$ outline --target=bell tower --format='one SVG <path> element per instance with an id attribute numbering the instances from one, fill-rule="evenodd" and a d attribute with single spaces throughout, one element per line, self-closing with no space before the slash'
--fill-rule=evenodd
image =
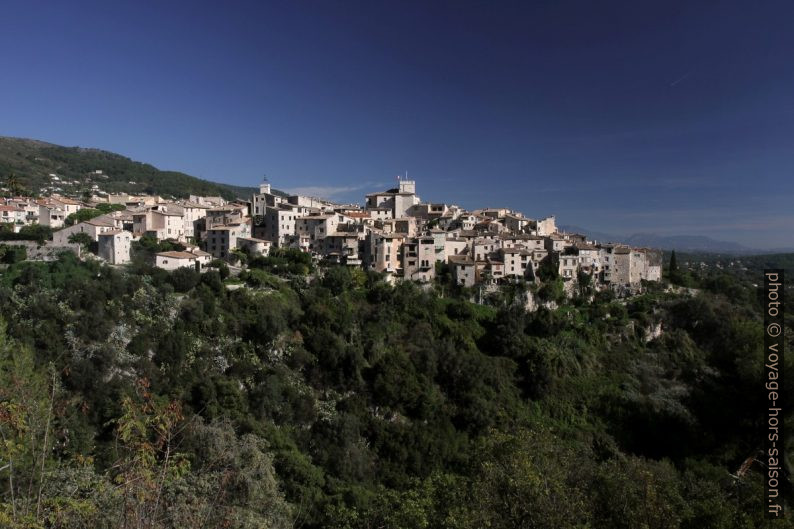
<path id="1" fill-rule="evenodd" d="M 266 177 L 265 177 L 259 186 L 260 194 L 270 194 L 271 192 L 271 185 Z"/>
<path id="2" fill-rule="evenodd" d="M 414 180 L 399 180 L 399 193 L 405 193 L 416 194 L 416 184 Z"/>

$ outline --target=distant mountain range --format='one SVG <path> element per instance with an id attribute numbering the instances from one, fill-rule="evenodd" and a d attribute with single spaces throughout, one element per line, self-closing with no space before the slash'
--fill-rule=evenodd
<path id="1" fill-rule="evenodd" d="M 143 193 L 159 195 L 166 197 L 184 198 L 190 195 L 221 196 L 230 200 L 241 198 L 249 199 L 255 188 L 236 186 L 208 181 L 176 171 L 162 171 L 151 165 L 134 161 L 121 155 L 97 149 L 77 147 L 66 147 L 35 140 L 0 136 L 0 188 L 12 174 L 23 188 L 33 192 L 40 192 L 50 187 L 60 187 L 62 192 L 79 193 L 90 191 L 92 185 L 97 185 L 104 191 L 115 193 Z M 100 169 L 104 175 L 91 174 Z M 56 174 L 57 180 L 52 178 L 50 174 Z"/>
<path id="2" fill-rule="evenodd" d="M 674 250 L 682 252 L 695 252 L 720 253 L 741 255 L 748 254 L 762 254 L 785 253 L 794 251 L 792 248 L 781 248 L 765 250 L 761 250 L 748 247 L 733 242 L 717 240 L 706 236 L 694 235 L 676 235 L 666 236 L 648 233 L 638 233 L 626 236 L 622 236 L 593 231 L 579 226 L 566 225 L 559 228 L 564 231 L 586 235 L 589 239 L 601 242 L 617 242 L 639 247 L 647 247 L 665 250 Z"/>

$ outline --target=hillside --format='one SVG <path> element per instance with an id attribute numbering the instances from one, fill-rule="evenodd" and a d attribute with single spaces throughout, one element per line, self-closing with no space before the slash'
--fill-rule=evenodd
<path id="1" fill-rule="evenodd" d="M 220 195 L 227 199 L 248 198 L 256 189 L 212 182 L 174 171 L 162 171 L 151 165 L 134 161 L 121 155 L 97 149 L 77 147 L 66 147 L 35 140 L 7 137 L 0 137 L 0 182 L 4 183 L 12 173 L 24 188 L 35 193 L 40 193 L 49 186 L 59 187 L 65 193 L 79 193 L 89 190 L 92 185 L 98 185 L 101 190 L 113 193 L 123 192 L 156 194 L 161 196 L 182 198 L 192 194 L 210 196 Z M 49 174 L 56 174 L 59 180 L 53 180 Z M 102 175 L 90 174 L 101 169 Z"/>
<path id="2" fill-rule="evenodd" d="M 184 268 L 170 273 L 139 261 L 124 269 L 65 255 L 52 262 L 18 261 L 0 268 L 0 435 L 0 457 L 15 473 L 0 480 L 0 526 L 13 529 L 145 527 L 155 529 L 190 527 L 343 529 L 418 528 L 474 529 L 754 528 L 770 527 L 760 506 L 766 471 L 757 454 L 767 424 L 758 417 L 765 404 L 762 308 L 755 285 L 761 273 L 748 258 L 747 270 L 681 265 L 680 280 L 698 294 L 657 286 L 628 300 L 586 290 L 554 307 L 524 310 L 525 287 L 507 284 L 478 304 L 448 276 L 423 289 L 409 281 L 390 285 L 382 275 L 341 266 L 318 268 L 306 255 L 294 249 L 254 260 L 236 277 Z M 791 472 L 787 462 L 780 495 L 791 509 Z M 785 349 L 791 350 L 793 317 L 785 319 Z M 781 379 L 780 394 L 792 394 L 794 377 Z M 781 371 L 794 369 L 794 355 L 781 356 Z M 768 262 L 785 266 L 791 259 L 783 255 Z"/>

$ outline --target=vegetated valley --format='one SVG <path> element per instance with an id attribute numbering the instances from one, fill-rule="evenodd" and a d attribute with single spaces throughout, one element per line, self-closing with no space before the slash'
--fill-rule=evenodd
<path id="1" fill-rule="evenodd" d="M 375 273 L 316 265 L 301 252 L 282 251 L 254 260 L 235 278 L 224 267 L 202 274 L 186 268 L 169 273 L 149 266 L 145 248 L 138 244 L 136 264 L 126 269 L 79 261 L 68 253 L 55 262 L 26 262 L 9 256 L 0 273 L 0 526 L 16 528 L 330 527 L 335 528 L 693 528 L 764 527 L 762 465 L 755 461 L 765 433 L 760 268 L 751 257 L 742 268 L 690 261 L 640 296 L 621 300 L 583 285 L 571 300 L 559 297 L 529 313 L 519 301 L 527 284 L 509 285 L 475 305 L 473 293 L 452 285 L 443 269 L 428 290 L 407 282 L 391 286 Z M 792 255 L 765 256 L 763 263 L 791 267 Z M 791 314 L 786 321 L 789 352 L 793 327 Z M 792 394 L 792 378 L 786 377 L 784 393 Z M 791 478 L 787 471 L 785 493 L 791 498 Z"/>

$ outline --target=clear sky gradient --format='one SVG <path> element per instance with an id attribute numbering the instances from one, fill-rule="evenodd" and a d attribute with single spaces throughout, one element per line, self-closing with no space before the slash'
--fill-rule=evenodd
<path id="1" fill-rule="evenodd" d="M 788 1 L 742 2 L 599 2 L 588 1 L 502 2 L 154 2 L 56 2 L 5 0 L 0 17 L 0 134 L 111 150 L 154 165 L 222 182 L 256 186 L 265 173 L 276 188 L 307 191 L 341 200 L 362 202 L 362 194 L 391 185 L 406 169 L 424 200 L 454 202 L 465 207 L 508 206 L 531 216 L 557 214 L 558 222 L 610 233 L 702 234 L 759 248 L 794 246 L 794 3 Z"/>

